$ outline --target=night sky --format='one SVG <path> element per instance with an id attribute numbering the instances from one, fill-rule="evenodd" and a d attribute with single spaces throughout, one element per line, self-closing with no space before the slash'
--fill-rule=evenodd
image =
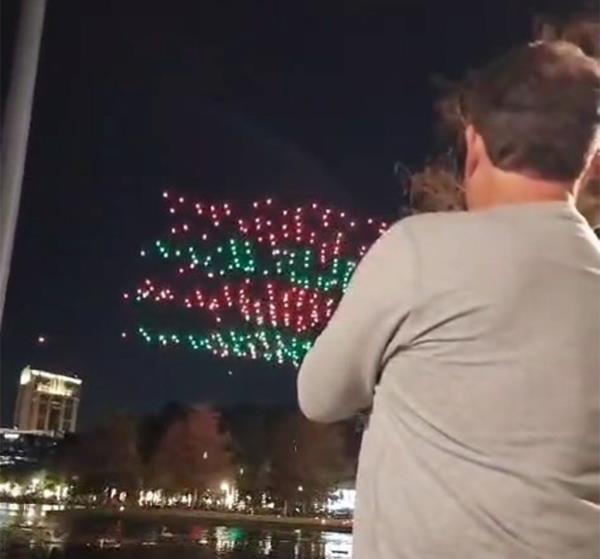
<path id="1" fill-rule="evenodd" d="M 18 376 L 23 365 L 78 374 L 84 380 L 81 419 L 85 427 L 114 410 L 153 411 L 170 401 L 188 402 L 294 404 L 295 371 L 260 363 L 221 360 L 183 350 L 149 348 L 120 338 L 126 312 L 121 293 L 144 275 L 144 262 L 138 257 L 142 243 L 163 235 L 168 221 L 160 195 L 167 186 L 200 198 L 249 199 L 268 196 L 318 199 L 359 212 L 389 218 L 399 205 L 400 191 L 392 169 L 398 160 L 415 169 L 434 148 L 431 75 L 438 74 L 454 79 L 510 46 L 531 39 L 533 12 L 570 3 L 514 0 L 468 2 L 416 1 L 212 1 L 49 0 L 44 32 L 21 208 L 1 338 L 2 424 L 11 423 Z M 2 0 L 2 92 L 4 101 L 18 0 Z M 40 333 L 48 338 L 44 345 L 37 342 Z"/>

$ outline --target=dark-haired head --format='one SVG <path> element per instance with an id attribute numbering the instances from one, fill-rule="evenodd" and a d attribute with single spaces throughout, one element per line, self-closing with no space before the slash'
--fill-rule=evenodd
<path id="1" fill-rule="evenodd" d="M 592 159 L 598 148 L 598 135 L 600 128 L 600 70 L 597 61 L 587 56 L 577 47 L 567 42 L 539 42 L 512 50 L 473 75 L 468 81 L 461 95 L 461 112 L 466 128 L 467 156 L 465 166 L 465 178 L 469 206 L 474 207 L 493 205 L 499 196 L 499 202 L 516 202 L 567 196 L 574 193 L 591 166 Z M 507 192 L 492 192 L 495 187 Z M 518 199 L 521 191 L 524 200 Z"/>

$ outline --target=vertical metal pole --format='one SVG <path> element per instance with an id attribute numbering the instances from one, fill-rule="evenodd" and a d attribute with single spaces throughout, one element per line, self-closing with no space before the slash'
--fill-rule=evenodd
<path id="1" fill-rule="evenodd" d="M 13 66 L 10 78 L 0 142 L 0 305 L 0 329 L 1 327 L 19 206 L 31 118 L 35 84 L 44 19 L 46 0 L 21 0 L 21 10 L 19 26 L 15 44 Z"/>
<path id="2" fill-rule="evenodd" d="M 0 331 L 1 331 L 8 279 L 17 221 L 31 117 L 40 46 L 46 5 L 46 0 L 21 0 L 21 10 L 19 26 L 15 42 L 13 63 L 7 95 L 0 139 Z"/>

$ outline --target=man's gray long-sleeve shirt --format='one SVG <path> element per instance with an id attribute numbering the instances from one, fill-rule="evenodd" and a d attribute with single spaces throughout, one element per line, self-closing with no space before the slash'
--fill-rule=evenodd
<path id="1" fill-rule="evenodd" d="M 372 406 L 370 422 L 360 451 L 354 543 L 354 559 L 451 559 L 524 558 L 589 559 L 599 557 L 600 408 L 600 242 L 570 203 L 549 202 L 498 207 L 487 211 L 422 215 L 405 219 L 384 234 L 362 260 L 332 320 L 303 362 L 298 380 L 300 406 L 308 417 L 320 421 L 337 421 Z"/>

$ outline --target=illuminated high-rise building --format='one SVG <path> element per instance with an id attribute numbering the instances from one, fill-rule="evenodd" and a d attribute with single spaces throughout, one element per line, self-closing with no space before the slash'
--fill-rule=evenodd
<path id="1" fill-rule="evenodd" d="M 75 431 L 82 383 L 81 379 L 71 375 L 58 374 L 34 369 L 28 366 L 23 369 L 21 374 L 14 419 L 16 425 L 19 429 L 59 433 L 71 432 Z"/>

